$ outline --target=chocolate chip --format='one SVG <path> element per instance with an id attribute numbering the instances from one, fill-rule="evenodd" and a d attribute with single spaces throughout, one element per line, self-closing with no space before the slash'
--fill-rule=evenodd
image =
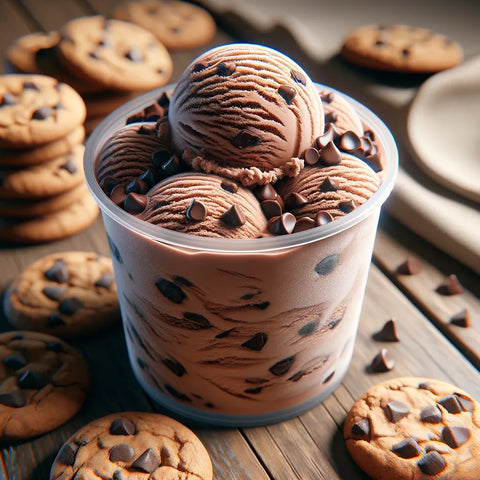
<path id="1" fill-rule="evenodd" d="M 303 336 L 312 334 L 316 330 L 318 326 L 318 322 L 316 321 L 312 321 L 304 325 L 298 330 L 298 334 Z"/>
<path id="2" fill-rule="evenodd" d="M 101 186 L 104 191 L 110 196 L 111 192 L 119 183 L 117 179 L 112 176 L 105 176 L 101 182 Z"/>
<path id="3" fill-rule="evenodd" d="M 42 293 L 48 298 L 52 300 L 57 301 L 65 294 L 66 290 L 65 288 L 58 286 L 47 286 L 42 289 Z"/>
<path id="4" fill-rule="evenodd" d="M 320 150 L 319 158 L 322 163 L 329 166 L 334 165 L 338 165 L 341 161 L 342 158 L 340 150 L 336 146 L 333 141 L 330 141 L 325 147 Z"/>
<path id="5" fill-rule="evenodd" d="M 308 203 L 308 199 L 304 196 L 302 194 L 295 192 L 293 192 L 287 197 L 286 202 L 286 207 L 291 210 L 293 210 L 301 207 L 306 205 Z"/>
<path id="6" fill-rule="evenodd" d="M 256 188 L 254 192 L 255 195 L 259 201 L 270 200 L 276 200 L 278 196 L 278 194 L 272 185 L 268 183 L 268 184 L 261 186 Z"/>
<path id="7" fill-rule="evenodd" d="M 238 185 L 235 183 L 231 181 L 226 180 L 222 180 L 221 184 L 221 188 L 229 192 L 234 194 L 237 193 L 238 189 Z"/>
<path id="8" fill-rule="evenodd" d="M 21 390 L 17 390 L 12 392 L 6 393 L 0 393 L 0 404 L 5 405 L 11 407 L 19 408 L 23 407 L 27 405 L 27 400 L 28 400 L 26 391 Z"/>
<path id="9" fill-rule="evenodd" d="M 64 351 L 61 343 L 57 341 L 52 341 L 54 342 L 49 342 L 46 346 L 46 350 L 51 351 L 58 353 L 60 353 Z"/>
<path id="10" fill-rule="evenodd" d="M 351 152 L 361 148 L 362 144 L 360 137 L 352 131 L 347 131 L 340 136 L 337 141 L 337 144 L 340 149 L 347 152 Z"/>
<path id="11" fill-rule="evenodd" d="M 455 449 L 466 443 L 470 436 L 471 436 L 471 432 L 469 428 L 464 426 L 445 426 L 442 431 L 442 436 L 445 443 L 451 447 Z"/>
<path id="12" fill-rule="evenodd" d="M 11 106 L 16 104 L 16 102 L 15 98 L 13 94 L 7 92 L 3 94 L 0 106 Z"/>
<path id="13" fill-rule="evenodd" d="M 310 147 L 305 150 L 303 155 L 305 163 L 309 165 L 315 165 L 318 161 L 320 156 L 320 152 L 315 148 L 314 147 Z"/>
<path id="14" fill-rule="evenodd" d="M 254 335 L 248 340 L 243 343 L 242 342 L 242 347 L 248 348 L 248 349 L 256 351 L 261 351 L 267 342 L 268 337 L 266 333 L 261 332 Z"/>
<path id="15" fill-rule="evenodd" d="M 439 473 L 444 469 L 446 465 L 445 461 L 441 455 L 436 451 L 430 451 L 419 460 L 417 464 L 420 470 L 424 473 L 428 475 L 435 475 Z"/>
<path id="16" fill-rule="evenodd" d="M 224 76 L 223 77 L 232 75 L 235 71 L 236 70 L 236 66 L 234 62 L 223 62 L 218 65 L 216 69 L 216 73 L 220 76 Z"/>
<path id="17" fill-rule="evenodd" d="M 121 435 L 125 436 L 134 435 L 136 432 L 136 428 L 134 423 L 127 419 L 123 418 L 118 418 L 112 421 L 110 428 L 110 433 L 113 435 Z"/>
<path id="18" fill-rule="evenodd" d="M 361 418 L 352 426 L 351 433 L 355 435 L 362 436 L 368 436 L 370 432 L 370 426 L 369 419 L 367 418 Z"/>
<path id="19" fill-rule="evenodd" d="M 160 466 L 160 462 L 156 454 L 153 449 L 149 448 L 143 452 L 142 455 L 136 459 L 131 466 L 131 470 L 147 473 L 152 473 Z"/>
<path id="20" fill-rule="evenodd" d="M 408 57 L 410 53 L 409 49 L 403 49 L 402 52 L 402 56 L 404 57 Z"/>
<path id="21" fill-rule="evenodd" d="M 55 281 L 59 283 L 67 283 L 69 280 L 69 273 L 66 267 L 65 261 L 63 259 L 59 259 L 54 262 L 53 266 L 44 273 L 45 277 L 49 280 Z"/>
<path id="22" fill-rule="evenodd" d="M 335 140 L 336 136 L 336 132 L 332 124 L 328 124 L 328 127 L 323 134 L 316 139 L 316 143 L 319 148 L 322 149 L 326 147 L 329 143 Z"/>
<path id="23" fill-rule="evenodd" d="M 379 341 L 396 342 L 400 341 L 397 330 L 395 318 L 394 320 L 393 318 L 388 320 L 387 321 L 382 328 L 382 329 L 374 334 L 374 338 Z"/>
<path id="24" fill-rule="evenodd" d="M 245 216 L 242 209 L 238 204 L 234 204 L 219 218 L 226 226 L 234 228 L 240 227 L 245 224 L 246 220 Z"/>
<path id="25" fill-rule="evenodd" d="M 395 363 L 393 359 L 387 350 L 387 349 L 383 348 L 373 359 L 370 366 L 372 372 L 377 373 L 389 371 L 394 368 Z"/>
<path id="26" fill-rule="evenodd" d="M 291 70 L 290 75 L 291 73 L 291 78 L 297 83 L 299 83 L 305 86 L 306 84 L 306 79 L 305 75 L 301 72 L 295 70 Z"/>
<path id="27" fill-rule="evenodd" d="M 127 194 L 132 193 L 143 194 L 147 192 L 148 188 L 147 184 L 143 181 L 139 179 L 134 179 L 132 180 L 126 184 L 125 189 L 125 193 Z"/>
<path id="28" fill-rule="evenodd" d="M 339 257 L 338 254 L 332 254 L 322 259 L 320 262 L 318 262 L 314 269 L 317 274 L 324 276 L 332 272 L 337 266 Z"/>
<path id="29" fill-rule="evenodd" d="M 423 408 L 420 413 L 421 420 L 427 423 L 434 423 L 432 424 L 440 423 L 442 419 L 442 414 L 440 410 L 437 406 L 431 405 Z"/>
<path id="30" fill-rule="evenodd" d="M 65 325 L 64 321 L 60 315 L 56 313 L 52 313 L 48 318 L 47 324 L 49 328 L 53 328 Z"/>
<path id="31" fill-rule="evenodd" d="M 445 295 L 449 296 L 463 293 L 464 290 L 457 277 L 455 274 L 452 274 L 445 278 L 445 279 L 437 288 L 437 292 L 442 295 Z"/>
<path id="32" fill-rule="evenodd" d="M 179 400 L 186 402 L 191 402 L 191 399 L 185 394 L 180 392 L 172 386 L 168 384 L 164 384 L 164 387 L 166 391 Z"/>
<path id="33" fill-rule="evenodd" d="M 461 406 L 464 411 L 473 412 L 475 408 L 472 399 L 460 393 L 454 393 L 455 396 L 461 405 Z"/>
<path id="34" fill-rule="evenodd" d="M 282 85 L 278 88 L 278 92 L 280 96 L 284 99 L 287 104 L 291 104 L 292 101 L 296 94 L 296 89 L 288 85 Z"/>
<path id="35" fill-rule="evenodd" d="M 110 448 L 109 455 L 109 460 L 112 462 L 129 462 L 133 459 L 135 454 L 134 450 L 130 445 L 124 444 L 117 444 Z"/>
<path id="36" fill-rule="evenodd" d="M 128 193 L 123 201 L 123 208 L 128 212 L 134 214 L 138 214 L 144 211 L 148 203 L 148 198 L 146 195 L 135 193 Z"/>
<path id="37" fill-rule="evenodd" d="M 151 159 L 152 163 L 157 169 L 161 169 L 164 163 L 168 161 L 171 157 L 171 153 L 167 150 L 157 150 L 151 155 Z"/>
<path id="38" fill-rule="evenodd" d="M 338 208 L 343 212 L 347 214 L 353 211 L 356 207 L 356 205 L 353 199 L 347 201 L 341 202 L 338 204 Z"/>
<path id="39" fill-rule="evenodd" d="M 181 325 L 192 330 L 196 330 L 203 329 L 212 328 L 212 325 L 208 319 L 202 315 L 194 312 L 183 312 L 183 318 L 189 323 L 185 323 Z"/>
<path id="40" fill-rule="evenodd" d="M 30 81 L 25 81 L 23 84 L 23 89 L 29 89 L 37 91 L 40 91 L 39 87 L 34 82 Z"/>
<path id="41" fill-rule="evenodd" d="M 269 370 L 272 374 L 276 376 L 280 376 L 283 375 L 289 371 L 293 364 L 295 360 L 295 356 L 290 356 L 276 363 L 271 367 L 270 366 Z"/>
<path id="42" fill-rule="evenodd" d="M 148 168 L 144 173 L 140 175 L 139 180 L 145 183 L 148 188 L 151 188 L 156 182 L 157 184 L 157 176 L 153 169 Z"/>
<path id="43" fill-rule="evenodd" d="M 57 455 L 55 461 L 62 465 L 69 466 L 73 466 L 78 447 L 71 443 L 67 442 L 62 446 Z"/>
<path id="44" fill-rule="evenodd" d="M 295 216 L 291 212 L 286 212 L 279 216 L 269 219 L 267 226 L 269 232 L 273 234 L 279 235 L 290 234 L 294 231 L 296 220 Z"/>
<path id="45" fill-rule="evenodd" d="M 208 67 L 208 64 L 199 62 L 194 65 L 192 69 L 192 73 L 196 73 L 200 72 L 204 70 Z"/>
<path id="46" fill-rule="evenodd" d="M 296 233 L 308 230 L 317 226 L 315 220 L 309 217 L 302 217 L 298 219 L 297 219 L 293 233 Z"/>
<path id="47" fill-rule="evenodd" d="M 330 213 L 322 211 L 321 211 L 316 214 L 315 218 L 315 222 L 316 226 L 322 226 L 331 222 L 335 219 L 334 218 Z"/>
<path id="48" fill-rule="evenodd" d="M 77 172 L 77 166 L 73 160 L 69 159 L 69 160 L 60 166 L 60 168 L 65 170 L 71 174 L 73 174 Z"/>
<path id="49" fill-rule="evenodd" d="M 162 359 L 162 363 L 168 368 L 176 375 L 179 377 L 183 376 L 186 372 L 186 370 L 183 365 L 179 362 L 173 359 L 165 358 L 166 359 Z"/>
<path id="50" fill-rule="evenodd" d="M 328 103 L 332 103 L 334 99 L 334 95 L 333 92 L 322 92 L 320 96 L 321 96 L 322 103 L 323 102 Z"/>
<path id="51" fill-rule="evenodd" d="M 27 360 L 25 356 L 21 353 L 13 353 L 3 358 L 3 363 L 5 367 L 9 370 L 15 371 L 27 365 Z"/>
<path id="52" fill-rule="evenodd" d="M 420 382 L 417 387 L 418 389 L 431 390 L 432 386 L 430 382 Z"/>
<path id="53" fill-rule="evenodd" d="M 180 162 L 176 156 L 171 156 L 161 167 L 161 171 L 163 171 L 165 175 L 170 176 L 176 175 L 176 174 L 180 173 L 182 169 L 181 168 Z"/>
<path id="54" fill-rule="evenodd" d="M 155 284 L 162 294 L 171 301 L 178 304 L 182 303 L 187 297 L 185 293 L 179 286 L 168 280 L 163 278 L 159 278 L 155 283 Z"/>
<path id="55" fill-rule="evenodd" d="M 449 413 L 456 414 L 463 412 L 461 411 L 463 410 L 458 398 L 456 395 L 451 395 L 446 397 L 445 397 L 438 401 L 437 403 L 439 404 L 446 409 Z"/>
<path id="56" fill-rule="evenodd" d="M 159 98 L 158 96 L 157 102 L 160 106 L 165 108 L 169 106 L 170 100 L 166 92 L 162 92 L 162 93 Z"/>
<path id="57" fill-rule="evenodd" d="M 394 400 L 390 402 L 385 406 L 385 413 L 389 421 L 393 423 L 396 423 L 403 418 L 407 416 L 410 412 L 410 407 L 402 401 Z"/>
<path id="58" fill-rule="evenodd" d="M 143 60 L 143 56 L 141 51 L 137 48 L 134 47 L 130 49 L 125 56 L 126 58 L 132 61 L 137 63 L 141 63 Z"/>
<path id="59" fill-rule="evenodd" d="M 276 200 L 265 200 L 261 202 L 261 207 L 264 214 L 267 219 L 280 216 L 282 213 L 282 207 L 280 203 Z"/>
<path id="60" fill-rule="evenodd" d="M 422 263 L 418 258 L 414 257 L 408 257 L 404 262 L 397 267 L 397 271 L 399 274 L 410 275 L 415 275 L 421 272 L 422 267 Z"/>
<path id="61" fill-rule="evenodd" d="M 420 449 L 418 444 L 416 440 L 412 437 L 408 437 L 392 447 L 392 451 L 397 455 L 402 458 L 412 458 L 418 456 L 420 453 Z"/>
<path id="62" fill-rule="evenodd" d="M 17 379 L 17 384 L 20 388 L 25 389 L 40 389 L 44 387 L 45 383 L 44 379 L 42 374 L 28 369 Z"/>
<path id="63" fill-rule="evenodd" d="M 52 108 L 44 106 L 45 107 L 41 107 L 33 112 L 32 117 L 32 119 L 37 120 L 44 120 L 48 118 L 53 115 L 53 111 Z"/>
<path id="64" fill-rule="evenodd" d="M 369 166 L 373 171 L 377 173 L 383 170 L 383 164 L 381 156 L 377 153 L 376 153 L 365 156 L 364 160 Z"/>
<path id="65" fill-rule="evenodd" d="M 75 297 L 71 297 L 63 300 L 60 304 L 58 308 L 59 312 L 65 315 L 72 315 L 76 313 L 77 311 L 83 307 L 83 305 L 82 301 Z"/>
<path id="66" fill-rule="evenodd" d="M 97 52 L 93 51 L 92 51 L 90 52 L 89 53 L 89 57 L 92 59 L 96 60 L 100 59 L 100 57 Z"/>
<path id="67" fill-rule="evenodd" d="M 243 130 L 237 134 L 231 141 L 232 145 L 237 148 L 240 149 L 246 148 L 257 145 L 261 142 L 261 138 L 251 133 L 247 130 Z"/>
<path id="68" fill-rule="evenodd" d="M 195 199 L 193 199 L 186 211 L 186 217 L 189 221 L 194 222 L 199 222 L 204 221 L 206 217 L 208 212 L 207 207 L 201 202 Z"/>
<path id="69" fill-rule="evenodd" d="M 95 283 L 94 286 L 97 287 L 108 289 L 110 289 L 114 282 L 114 276 L 113 274 L 109 272 L 104 272 Z"/>
<path id="70" fill-rule="evenodd" d="M 324 181 L 320 184 L 319 189 L 322 192 L 334 192 L 338 190 L 334 183 L 330 178 L 331 177 L 326 177 Z"/>
<path id="71" fill-rule="evenodd" d="M 451 323 L 457 326 L 465 328 L 468 328 L 472 326 L 472 321 L 469 308 L 466 308 L 451 317 L 450 322 Z"/>

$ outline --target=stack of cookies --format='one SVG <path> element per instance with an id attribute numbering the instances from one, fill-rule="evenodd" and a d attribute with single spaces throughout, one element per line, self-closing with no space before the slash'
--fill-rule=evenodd
<path id="1" fill-rule="evenodd" d="M 87 108 L 85 127 L 87 136 L 105 116 L 138 94 L 165 85 L 170 79 L 173 69 L 171 57 L 165 46 L 150 32 L 138 25 L 124 21 L 97 16 L 88 16 L 74 19 L 65 24 L 57 31 L 32 33 L 17 39 L 7 50 L 7 66 L 11 72 L 48 75 L 70 85 L 82 96 Z"/>
<path id="2" fill-rule="evenodd" d="M 72 87 L 49 76 L 35 75 L 10 74 L 0 76 L 0 240 L 17 243 L 33 243 L 51 241 L 69 236 L 90 226 L 98 215 L 98 209 L 84 182 L 83 164 L 85 105 L 81 97 Z"/>

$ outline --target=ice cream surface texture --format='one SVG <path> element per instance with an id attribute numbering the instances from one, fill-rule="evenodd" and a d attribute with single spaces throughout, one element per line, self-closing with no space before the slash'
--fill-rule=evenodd
<path id="1" fill-rule="evenodd" d="M 186 69 L 177 84 L 169 106 L 169 121 L 173 146 L 194 168 L 236 179 L 247 186 L 272 182 L 284 176 L 295 176 L 304 164 L 301 160 L 303 153 L 323 131 L 324 125 L 323 109 L 318 92 L 310 78 L 301 67 L 280 52 L 264 47 L 245 44 L 233 44 L 212 49 L 199 57 Z"/>

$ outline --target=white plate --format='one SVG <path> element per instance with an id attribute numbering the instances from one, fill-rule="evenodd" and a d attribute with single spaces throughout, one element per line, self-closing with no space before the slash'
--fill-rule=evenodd
<path id="1" fill-rule="evenodd" d="M 455 68 L 442 72 L 431 77 L 421 86 L 410 108 L 407 126 L 409 139 L 419 165 L 435 180 L 451 190 L 469 199 L 480 202 L 480 56 L 477 56 Z"/>

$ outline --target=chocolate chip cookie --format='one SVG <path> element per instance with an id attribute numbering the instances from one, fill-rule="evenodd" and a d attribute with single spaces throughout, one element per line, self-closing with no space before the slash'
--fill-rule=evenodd
<path id="1" fill-rule="evenodd" d="M 184 425 L 173 419 L 160 414 L 139 412 L 121 412 L 95 420 L 86 425 L 69 438 L 59 451 L 51 469 L 50 480 L 67 480 L 75 478 L 129 478 L 212 480 L 213 476 L 212 465 L 208 452 L 195 434 Z"/>
<path id="2" fill-rule="evenodd" d="M 138 1 L 130 1 L 114 9 L 113 17 L 135 23 L 152 32 L 169 50 L 194 48 L 204 45 L 212 40 L 216 31 L 216 25 L 211 15 L 201 7 L 186 2 L 174 0 L 142 0 Z"/>
<path id="3" fill-rule="evenodd" d="M 9 74 L 0 76 L 0 148 L 30 148 L 60 139 L 83 123 L 86 115 L 85 105 L 79 94 L 70 86 L 51 77 L 40 75 Z"/>
<path id="4" fill-rule="evenodd" d="M 372 387 L 360 398 L 356 401 L 349 413 L 344 426 L 344 435 L 348 450 L 359 466 L 374 479 L 419 480 L 435 479 L 440 480 L 475 480 L 479 478 L 480 466 L 480 405 L 469 395 L 457 387 L 445 382 L 433 379 L 405 377 L 393 379 Z"/>
<path id="5" fill-rule="evenodd" d="M 358 28 L 351 32 L 344 40 L 340 53 L 345 60 L 362 67 L 386 71 L 423 74 L 434 73 L 453 67 L 461 63 L 463 56 L 462 48 L 458 43 L 440 34 L 431 31 L 427 29 L 405 25 L 366 25 Z"/>
<path id="6" fill-rule="evenodd" d="M 5 316 L 15 328 L 41 331 L 64 337 L 69 337 L 95 333 L 108 327 L 120 319 L 116 285 L 113 272 L 111 259 L 93 252 L 70 251 L 48 255 L 38 260 L 25 269 L 10 285 L 4 297 L 4 306 Z"/>
<path id="7" fill-rule="evenodd" d="M 153 34 L 137 25 L 119 20 L 107 19 L 101 16 L 79 17 L 64 25 L 61 30 L 62 38 L 58 46 L 59 57 L 66 68 L 75 74 L 102 86 L 102 88 L 119 91 L 136 91 L 149 90 L 165 85 L 171 77 L 173 66 L 170 55 L 164 46 L 157 40 Z"/>
<path id="8" fill-rule="evenodd" d="M 89 373 L 85 362 L 78 352 L 64 342 L 53 336 L 31 331 L 15 331 L 0 334 L 0 441 L 22 440 L 42 434 L 59 426 L 75 415 L 84 402 L 89 385 Z"/>

